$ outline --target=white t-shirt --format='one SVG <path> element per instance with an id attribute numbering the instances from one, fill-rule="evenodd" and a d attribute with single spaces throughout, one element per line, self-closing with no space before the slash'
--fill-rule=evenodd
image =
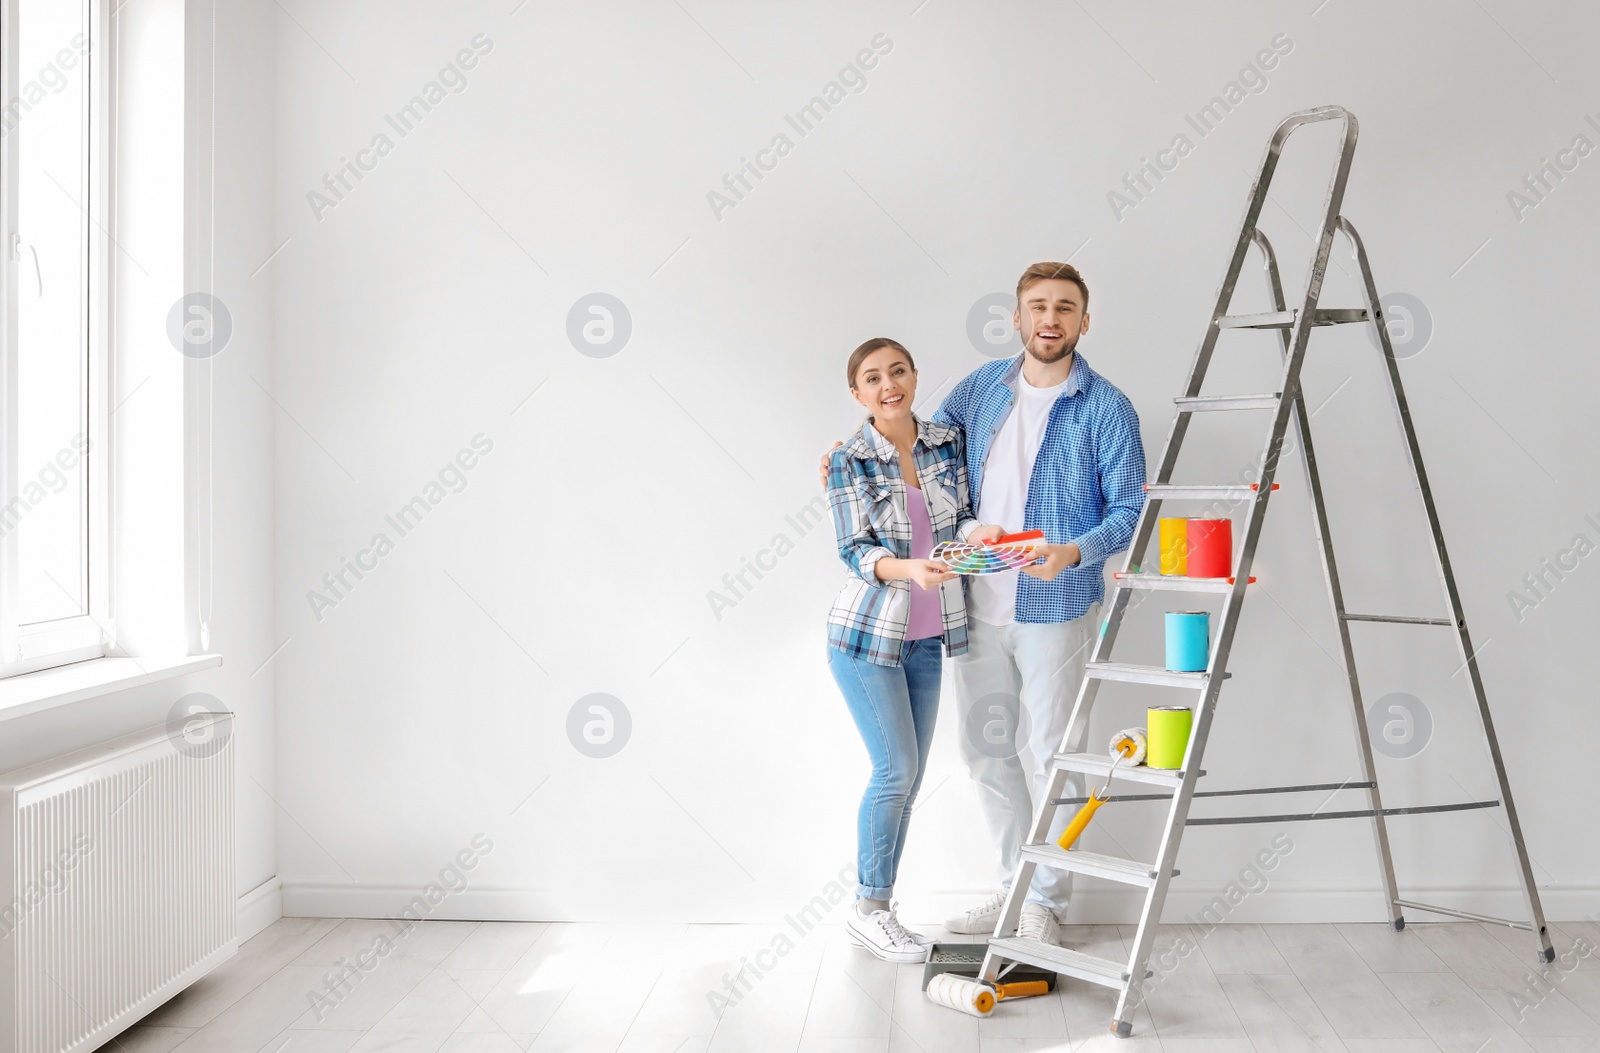
<path id="1" fill-rule="evenodd" d="M 1019 371 L 1015 387 L 1016 397 L 1011 411 L 993 441 L 985 459 L 977 518 L 980 523 L 1001 525 L 1008 533 L 1025 530 L 1024 519 L 1030 481 L 1054 402 L 1064 390 L 1067 380 L 1050 387 L 1033 387 Z M 1014 622 L 1019 571 L 1009 571 L 971 577 L 969 615 L 989 625 L 1004 625 Z"/>

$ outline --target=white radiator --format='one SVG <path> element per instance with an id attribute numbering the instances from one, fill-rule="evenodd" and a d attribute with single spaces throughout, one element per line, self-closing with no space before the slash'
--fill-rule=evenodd
<path id="1" fill-rule="evenodd" d="M 156 727 L 0 776 L 0 1053 L 85 1053 L 102 1045 L 233 953 L 236 943 L 234 768 L 231 713 L 193 715 L 185 729 Z"/>

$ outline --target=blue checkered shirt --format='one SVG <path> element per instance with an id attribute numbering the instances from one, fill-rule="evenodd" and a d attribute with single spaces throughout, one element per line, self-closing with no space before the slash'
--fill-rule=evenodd
<path id="1" fill-rule="evenodd" d="M 899 579 L 880 582 L 874 569 L 879 558 L 911 558 L 912 526 L 907 509 L 908 489 L 903 481 L 897 449 L 868 422 L 861 431 L 829 455 L 828 494 L 840 557 L 851 573 L 837 596 L 827 619 L 830 646 L 876 665 L 897 666 L 901 663 L 913 582 Z M 956 540 L 975 523 L 969 496 L 963 434 L 958 427 L 917 419 L 918 435 L 912 455 L 928 510 L 935 543 Z M 968 626 L 964 592 L 960 579 L 939 585 L 943 622 L 942 640 L 950 656 L 966 653 L 968 645 Z"/>
<path id="2" fill-rule="evenodd" d="M 1077 352 L 1066 385 L 1054 403 L 1029 484 L 1024 524 L 999 524 L 1009 530 L 1042 530 L 1049 544 L 1077 543 L 1082 559 L 1049 582 L 1018 574 L 1015 620 L 1025 623 L 1061 623 L 1079 618 L 1104 597 L 1103 565 L 1108 557 L 1128 547 L 1145 499 L 1146 466 L 1137 414 L 1125 394 L 1090 368 Z M 966 437 L 966 455 L 974 506 L 979 505 L 985 462 L 992 443 L 1012 408 L 1023 355 L 982 365 L 957 384 L 933 419 L 962 426 Z"/>

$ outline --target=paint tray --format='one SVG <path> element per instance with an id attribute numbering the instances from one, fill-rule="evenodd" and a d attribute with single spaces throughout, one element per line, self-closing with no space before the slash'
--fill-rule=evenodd
<path id="1" fill-rule="evenodd" d="M 939 942 L 934 944 L 924 969 L 922 988 L 926 989 L 934 976 L 948 972 L 976 978 L 981 968 L 987 945 L 983 943 L 968 944 Z M 1019 963 L 1007 973 L 1001 983 L 1045 980 L 1050 990 L 1055 990 L 1058 974 Z"/>

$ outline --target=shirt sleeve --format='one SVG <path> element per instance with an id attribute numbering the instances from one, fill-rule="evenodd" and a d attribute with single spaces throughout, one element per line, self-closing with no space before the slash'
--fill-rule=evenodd
<path id="1" fill-rule="evenodd" d="M 1074 540 L 1080 548 L 1082 565 L 1099 562 L 1128 547 L 1145 500 L 1146 464 L 1137 415 L 1126 396 L 1122 396 L 1100 425 L 1097 438 L 1099 483 L 1105 510 L 1101 523 Z"/>
<path id="2" fill-rule="evenodd" d="M 978 525 L 970 499 L 965 446 L 965 430 L 959 432 L 952 446 L 955 469 L 957 512 L 956 535 L 964 540 L 974 527 Z"/>
<path id="3" fill-rule="evenodd" d="M 980 524 L 976 518 L 976 509 L 970 505 L 969 482 L 966 457 L 966 435 L 970 408 L 972 384 L 972 373 L 960 380 L 943 401 L 932 419 L 938 422 L 959 427 L 962 432 L 959 449 L 961 487 L 963 494 L 968 494 L 968 500 L 958 520 L 957 535 L 962 541 L 966 541 L 974 529 Z"/>
<path id="4" fill-rule="evenodd" d="M 965 432 L 968 425 L 967 419 L 970 402 L 970 393 L 972 386 L 972 374 L 960 380 L 942 402 L 932 418 L 936 422 L 959 427 Z M 964 437 L 963 439 L 963 457 L 964 455 Z"/>
<path id="5" fill-rule="evenodd" d="M 867 509 L 856 484 L 858 471 L 855 460 L 840 447 L 830 455 L 828 478 L 828 496 L 840 559 L 853 574 L 872 585 L 882 585 L 874 570 L 878 560 L 894 554 L 880 543 L 867 515 Z"/>

